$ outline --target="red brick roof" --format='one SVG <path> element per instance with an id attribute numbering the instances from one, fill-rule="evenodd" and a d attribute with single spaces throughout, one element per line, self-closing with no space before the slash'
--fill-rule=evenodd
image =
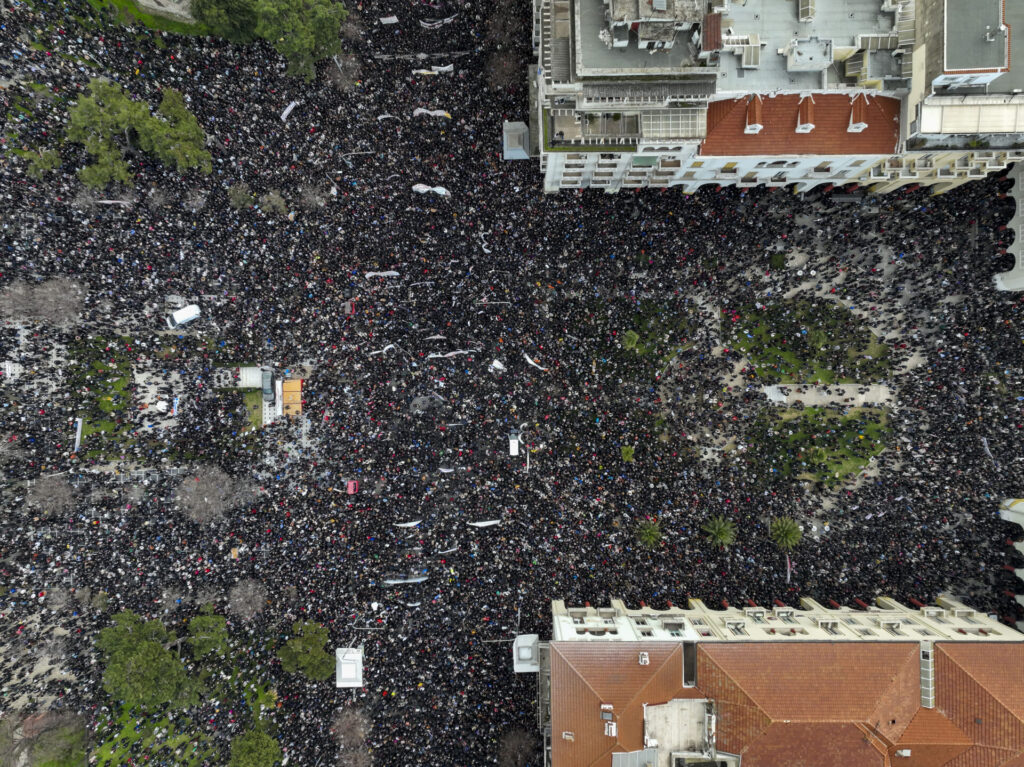
<path id="1" fill-rule="evenodd" d="M 1024 643 L 935 643 L 936 709 L 921 709 L 918 642 L 778 642 L 698 643 L 696 687 L 682 688 L 682 646 L 677 642 L 552 642 L 551 651 L 552 767 L 611 767 L 611 753 L 643 749 L 643 704 L 658 705 L 676 698 L 713 699 L 717 714 L 716 742 L 719 751 L 741 755 L 744 767 L 811 764 L 815 767 L 1024 767 Z M 605 735 L 600 705 L 611 704 L 617 726 L 616 737 Z M 639 652 L 649 653 L 649 666 L 637 663 Z M 894 756 L 897 750 L 910 749 L 910 756 Z M 565 731 L 574 733 L 572 742 L 561 738 Z"/>
<path id="2" fill-rule="evenodd" d="M 707 51 L 716 51 L 722 48 L 721 13 L 709 13 L 705 15 L 702 36 L 702 50 Z"/>
<path id="3" fill-rule="evenodd" d="M 898 143 L 900 103 L 896 98 L 860 96 L 865 104 L 855 104 L 848 94 L 817 94 L 813 95 L 813 108 L 807 98 L 802 108 L 812 115 L 815 129 L 808 133 L 797 133 L 796 128 L 800 118 L 802 97 L 798 95 L 765 96 L 761 107 L 764 129 L 756 134 L 745 134 L 749 97 L 715 101 L 710 104 L 707 117 L 707 134 L 700 151 L 701 155 L 718 156 L 741 155 L 832 155 L 887 154 L 894 152 Z M 854 108 L 868 127 L 862 133 L 851 133 L 847 131 Z"/>

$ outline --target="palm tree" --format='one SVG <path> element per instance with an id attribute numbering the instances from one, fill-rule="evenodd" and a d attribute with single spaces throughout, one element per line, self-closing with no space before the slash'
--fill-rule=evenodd
<path id="1" fill-rule="evenodd" d="M 641 545 L 652 549 L 657 547 L 661 541 L 662 535 L 659 522 L 645 519 L 640 522 L 637 527 L 637 538 Z"/>
<path id="2" fill-rule="evenodd" d="M 709 519 L 701 528 L 707 535 L 708 542 L 715 546 L 723 549 L 734 543 L 736 538 L 736 526 L 734 522 L 723 515 L 719 515 Z"/>
<path id="3" fill-rule="evenodd" d="M 787 583 L 790 583 L 791 568 L 790 552 L 798 545 L 802 538 L 802 530 L 794 519 L 787 517 L 780 517 L 771 522 L 769 531 L 772 541 L 786 554 L 787 572 Z"/>

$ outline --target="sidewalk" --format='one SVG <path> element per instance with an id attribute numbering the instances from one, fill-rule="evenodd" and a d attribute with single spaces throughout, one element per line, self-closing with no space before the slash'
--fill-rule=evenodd
<path id="1" fill-rule="evenodd" d="M 890 404 L 894 399 L 889 387 L 885 385 L 840 384 L 824 385 L 810 385 L 789 384 L 765 386 L 761 388 L 771 403 L 790 406 L 799 401 L 806 406 L 829 406 L 852 407 Z"/>

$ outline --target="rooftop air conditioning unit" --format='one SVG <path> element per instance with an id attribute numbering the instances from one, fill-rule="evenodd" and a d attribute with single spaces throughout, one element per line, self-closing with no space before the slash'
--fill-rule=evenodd
<path id="1" fill-rule="evenodd" d="M 895 755 L 900 757 L 909 758 L 912 753 L 911 749 L 900 749 L 895 751 Z"/>
<path id="2" fill-rule="evenodd" d="M 644 666 L 650 665 L 650 660 L 648 652 L 640 652 L 638 659 L 639 665 Z"/>

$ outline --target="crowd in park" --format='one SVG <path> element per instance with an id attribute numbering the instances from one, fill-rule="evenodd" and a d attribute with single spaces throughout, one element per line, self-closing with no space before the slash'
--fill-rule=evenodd
<path id="1" fill-rule="evenodd" d="M 544 196 L 536 163 L 501 160 L 502 121 L 526 119 L 530 8 L 465 0 L 366 0 L 342 14 L 325 0 L 300 25 L 284 0 L 196 2 L 197 23 L 154 21 L 124 1 L 4 0 L 1 17 L 0 310 L 0 583 L 0 753 L 35 763 L 210 765 L 538 765 L 534 677 L 513 675 L 509 644 L 516 633 L 549 633 L 550 601 L 732 604 L 931 599 L 944 590 L 1012 623 L 1020 617 L 1011 568 L 1019 565 L 997 505 L 1024 488 L 1021 296 L 993 290 L 992 275 L 1008 267 L 1009 180 L 992 176 L 937 197 L 920 188 L 840 202 L 831 190 L 703 188 L 689 196 L 674 189 Z M 302 416 L 258 426 L 250 403 L 221 380 L 243 365 L 302 372 Z M 363 647 L 363 687 L 334 688 L 334 648 Z M 168 296 L 201 306 L 199 320 L 168 330 Z M 789 397 L 782 405 L 765 395 L 771 385 Z M 156 398 L 176 405 L 154 417 Z"/>

